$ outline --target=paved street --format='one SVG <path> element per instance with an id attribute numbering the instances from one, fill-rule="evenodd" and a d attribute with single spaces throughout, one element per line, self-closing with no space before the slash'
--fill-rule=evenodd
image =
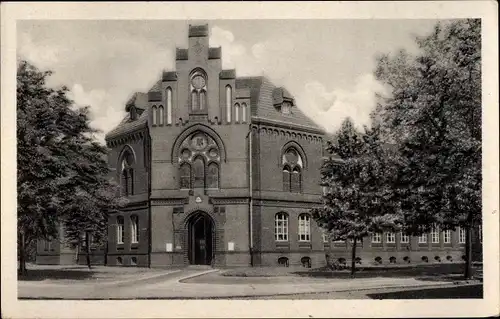
<path id="1" fill-rule="evenodd" d="M 337 279 L 309 280 L 304 278 L 282 277 L 267 278 L 263 281 L 247 281 L 243 278 L 227 278 L 225 283 L 217 282 L 218 270 L 210 269 L 187 269 L 141 271 L 138 275 L 129 270 L 128 276 L 121 275 L 118 280 L 112 280 L 108 277 L 104 280 L 54 280 L 50 279 L 40 280 L 24 280 L 18 282 L 18 294 L 19 298 L 82 299 L 191 299 L 214 298 L 232 298 L 289 299 L 293 298 L 304 299 L 362 299 L 369 298 L 378 299 L 397 298 L 402 297 L 400 290 L 419 289 L 409 293 L 407 298 L 426 295 L 425 289 L 435 289 L 426 293 L 432 298 L 436 298 L 435 288 L 449 288 L 436 293 L 444 298 L 451 297 L 458 286 L 449 281 L 441 280 L 424 281 L 413 278 L 381 278 Z M 480 294 L 472 285 L 460 286 L 463 295 L 475 289 L 473 295 L 482 296 L 482 285 Z"/>

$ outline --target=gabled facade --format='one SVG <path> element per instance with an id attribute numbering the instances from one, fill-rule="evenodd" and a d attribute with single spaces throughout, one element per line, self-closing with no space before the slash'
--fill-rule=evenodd
<path id="1" fill-rule="evenodd" d="M 113 170 L 112 177 L 121 182 L 121 195 L 128 197 L 129 205 L 121 212 L 110 216 L 107 247 L 93 252 L 93 261 L 110 265 L 163 267 L 196 264 L 223 266 L 263 266 L 288 265 L 320 266 L 326 263 L 325 254 L 336 259 L 349 259 L 349 242 L 330 242 L 309 215 L 309 209 L 321 203 L 320 170 L 323 155 L 325 133 L 299 110 L 292 95 L 284 88 L 276 86 L 264 77 L 236 77 L 236 70 L 222 70 L 221 48 L 210 48 L 208 25 L 188 26 L 188 48 L 176 48 L 175 70 L 165 71 L 155 85 L 147 92 L 135 93 L 125 106 L 127 114 L 120 124 L 106 135 L 107 145 L 111 148 L 109 163 Z M 378 257 L 388 263 L 392 256 L 401 263 L 407 257 L 416 262 L 426 255 L 431 262 L 435 255 L 459 260 L 464 251 L 460 233 L 439 234 L 441 241 L 437 244 L 434 237 L 425 242 L 395 234 L 364 240 L 360 245 L 358 256 L 369 263 Z M 55 260 L 56 252 L 45 251 L 41 241 L 38 261 Z"/>

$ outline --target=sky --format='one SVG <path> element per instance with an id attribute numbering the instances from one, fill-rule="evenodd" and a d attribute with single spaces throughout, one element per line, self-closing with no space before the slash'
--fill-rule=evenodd
<path id="1" fill-rule="evenodd" d="M 266 75 L 274 84 L 285 87 L 294 95 L 298 107 L 318 124 L 329 132 L 334 132 L 346 117 L 351 117 L 358 126 L 369 124 L 369 115 L 375 106 L 375 92 L 384 93 L 384 88 L 373 76 L 377 55 L 384 53 L 394 53 L 402 49 L 413 52 L 418 50 L 414 40 L 416 36 L 427 35 L 438 20 L 334 20 L 330 19 L 296 20 L 256 20 L 26 20 L 17 22 L 17 56 L 29 61 L 42 70 L 50 70 L 54 72 L 49 81 L 50 86 L 65 85 L 70 88 L 70 96 L 77 105 L 89 105 L 91 109 L 91 125 L 105 133 L 117 125 L 125 115 L 125 103 L 135 91 L 146 91 L 160 78 L 162 70 L 175 70 L 175 47 L 187 48 L 188 24 L 209 24 L 211 47 L 221 46 L 223 69 L 235 68 L 237 76 Z"/>

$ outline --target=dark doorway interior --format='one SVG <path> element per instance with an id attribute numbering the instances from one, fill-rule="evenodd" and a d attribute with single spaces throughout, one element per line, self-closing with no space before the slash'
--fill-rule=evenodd
<path id="1" fill-rule="evenodd" d="M 190 264 L 197 265 L 210 265 L 212 261 L 213 251 L 213 224 L 211 218 L 207 215 L 203 213 L 199 213 L 192 218 L 189 224 L 189 258 Z"/>

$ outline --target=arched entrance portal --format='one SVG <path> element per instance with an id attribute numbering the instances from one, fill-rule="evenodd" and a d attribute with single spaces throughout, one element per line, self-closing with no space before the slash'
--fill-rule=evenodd
<path id="1" fill-rule="evenodd" d="M 210 265 L 212 261 L 214 248 L 213 246 L 214 232 L 213 220 L 209 215 L 203 212 L 198 212 L 191 217 L 188 223 L 188 229 L 189 243 L 188 256 L 190 264 L 195 265 Z"/>

